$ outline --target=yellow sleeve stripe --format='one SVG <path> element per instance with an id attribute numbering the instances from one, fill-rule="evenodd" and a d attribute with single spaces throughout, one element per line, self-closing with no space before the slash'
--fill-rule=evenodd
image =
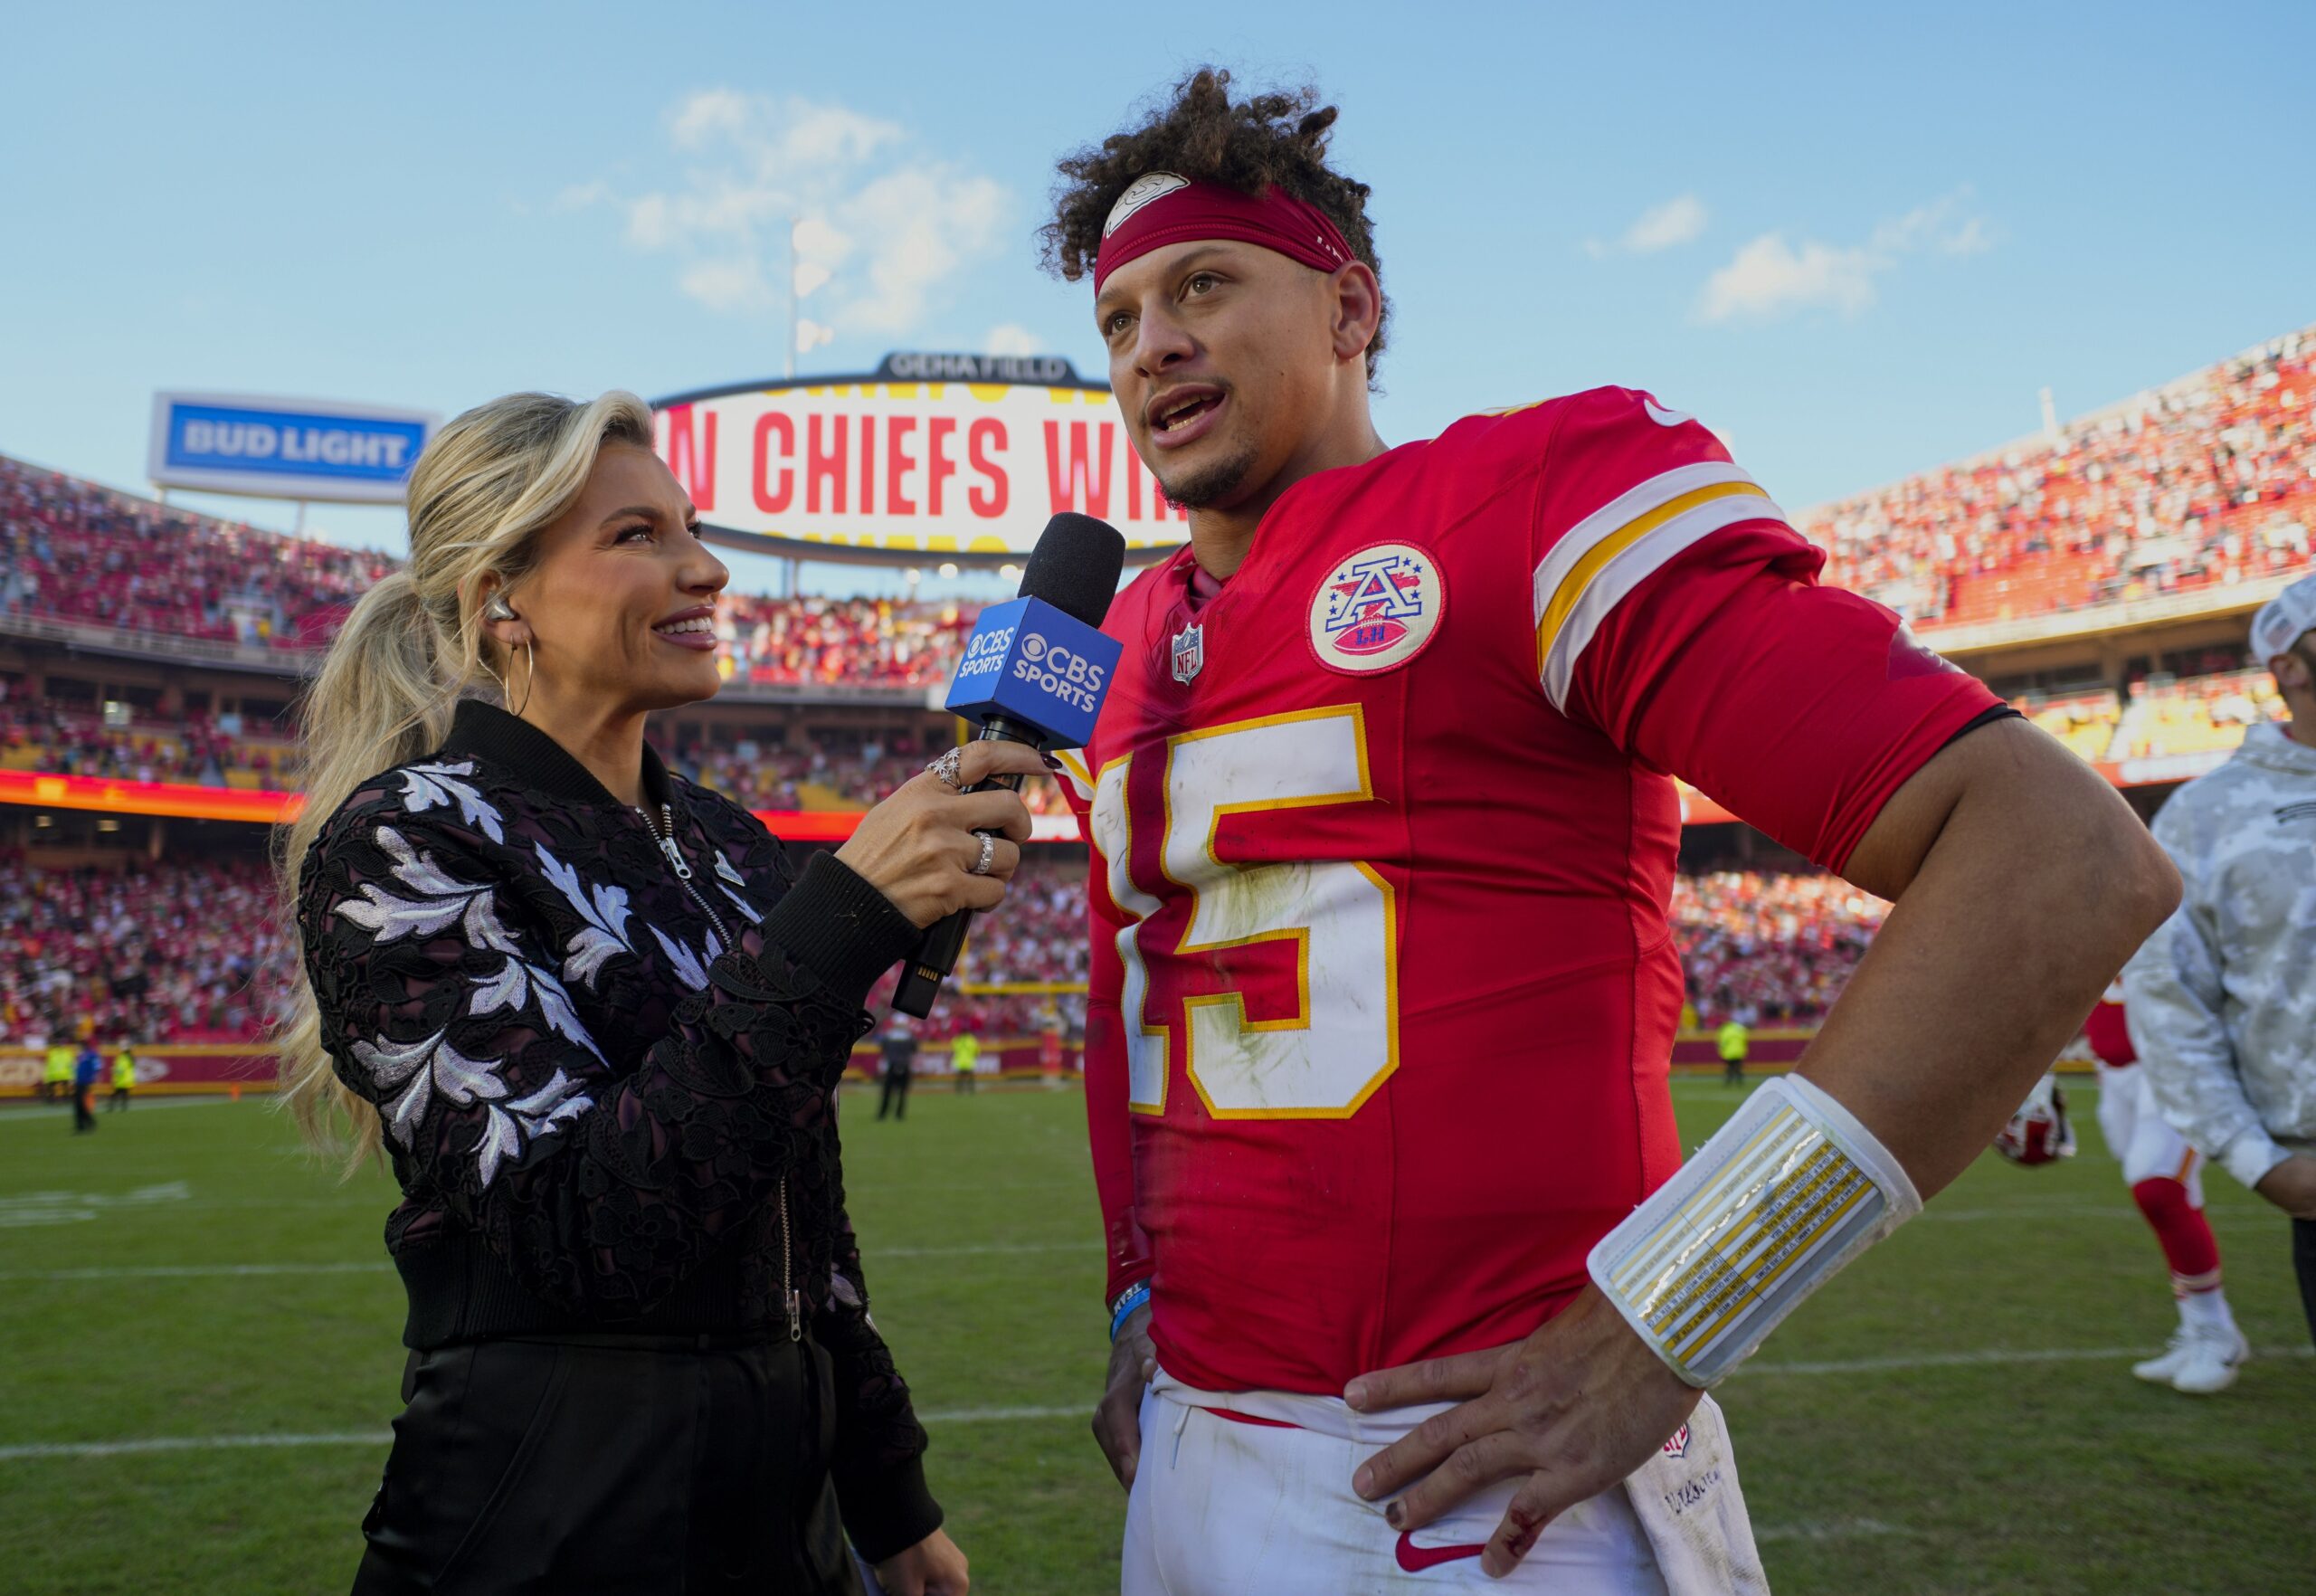
<path id="1" fill-rule="evenodd" d="M 1094 794 L 1095 780 L 1088 770 L 1082 749 L 1063 749 L 1055 751 L 1054 757 L 1062 768 L 1058 774 L 1077 793 L 1081 801 L 1090 804 Z"/>
<path id="2" fill-rule="evenodd" d="M 1618 526 L 1601 528 L 1573 548 L 1581 527 L 1562 538 L 1536 574 L 1537 667 L 1542 682 L 1555 708 L 1563 708 L 1577 661 L 1599 625 L 1618 603 L 1673 557 L 1715 531 L 1745 521 L 1784 517 L 1761 489 L 1731 467 L 1716 467 L 1731 479 L 1683 487 Z"/>

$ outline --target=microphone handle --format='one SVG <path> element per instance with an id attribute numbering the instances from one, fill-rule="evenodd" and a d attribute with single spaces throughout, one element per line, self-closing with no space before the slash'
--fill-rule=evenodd
<path id="1" fill-rule="evenodd" d="M 918 949 L 906 964 L 890 1005 L 893 1011 L 920 1019 L 928 1016 L 944 982 L 954 971 L 963 948 L 973 911 L 961 908 L 927 927 Z M 974 741 L 1007 741 L 1041 747 L 1044 738 L 1039 729 L 1007 717 L 992 716 L 985 722 Z M 1023 779 L 1020 774 L 1009 774 L 991 777 L 964 790 L 973 793 L 1001 789 L 1018 791 Z"/>

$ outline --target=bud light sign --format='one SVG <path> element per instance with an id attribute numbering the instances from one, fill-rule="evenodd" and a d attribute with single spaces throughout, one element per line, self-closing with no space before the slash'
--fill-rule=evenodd
<path id="1" fill-rule="evenodd" d="M 260 396 L 164 393 L 157 394 L 147 473 L 154 484 L 258 496 L 331 501 L 399 503 L 409 474 L 440 418 L 429 412 Z"/>
<path id="2" fill-rule="evenodd" d="M 1039 728 L 1046 747 L 1082 746 L 1091 737 L 1100 706 L 1123 651 L 1122 644 L 1038 598 L 1021 598 L 984 610 L 968 643 L 945 705 L 951 712 L 978 723 L 1000 716 Z"/>

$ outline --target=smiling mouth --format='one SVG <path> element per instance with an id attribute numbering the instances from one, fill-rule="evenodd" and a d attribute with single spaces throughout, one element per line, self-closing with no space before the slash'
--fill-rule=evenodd
<path id="1" fill-rule="evenodd" d="M 1217 394 L 1202 394 L 1187 396 L 1153 413 L 1152 423 L 1153 432 L 1161 435 L 1169 434 L 1192 424 L 1198 418 L 1223 403 L 1223 395 Z"/>
<path id="2" fill-rule="evenodd" d="M 709 617 L 698 617 L 657 626 L 650 628 L 656 634 L 668 637 L 676 637 L 692 635 L 713 636 L 713 620 Z"/>

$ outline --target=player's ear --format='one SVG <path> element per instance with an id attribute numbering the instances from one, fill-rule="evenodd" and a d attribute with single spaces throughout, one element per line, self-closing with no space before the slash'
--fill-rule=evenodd
<path id="1" fill-rule="evenodd" d="M 1331 331 L 1334 352 L 1338 361 L 1362 360 L 1380 325 L 1382 301 L 1377 275 L 1366 263 L 1354 259 L 1337 270 L 1329 280 L 1334 310 Z"/>

